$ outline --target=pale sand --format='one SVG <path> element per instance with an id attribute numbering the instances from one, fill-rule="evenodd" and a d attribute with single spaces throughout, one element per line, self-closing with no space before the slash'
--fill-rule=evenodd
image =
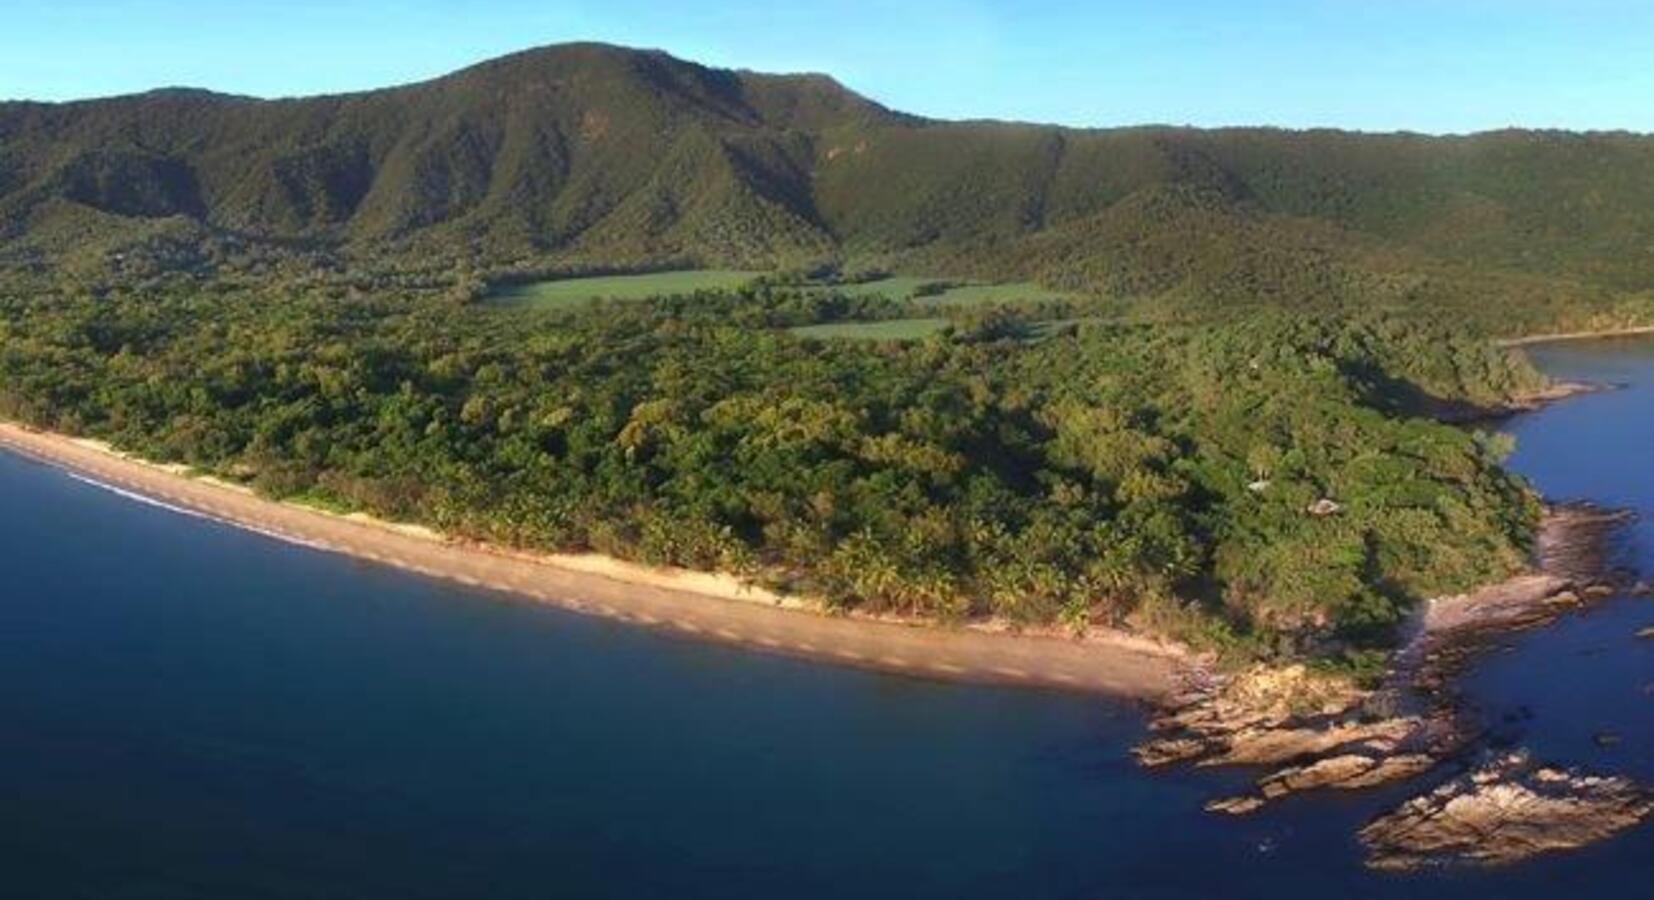
<path id="1" fill-rule="evenodd" d="M 1545 334 L 1503 339 L 1497 342 L 1502 347 L 1519 347 L 1551 343 L 1605 339 L 1617 337 L 1641 336 L 1654 334 L 1654 326 L 1628 326 L 1619 328 Z"/>
<path id="2" fill-rule="evenodd" d="M 276 538 L 474 586 L 507 592 L 567 608 L 712 640 L 846 664 L 936 678 L 1014 683 L 1098 692 L 1157 701 L 1177 692 L 1200 668 L 1181 647 L 1118 631 L 1094 628 L 1083 638 L 1013 632 L 992 621 L 957 628 L 868 617 L 823 614 L 807 600 L 781 596 L 723 574 L 641 566 L 594 554 L 534 555 L 449 539 L 422 527 L 379 521 L 363 515 L 343 516 L 259 497 L 242 486 L 187 475 L 181 467 L 155 465 L 117 452 L 106 445 L 0 423 L 0 447 L 59 467 L 108 487 Z"/>

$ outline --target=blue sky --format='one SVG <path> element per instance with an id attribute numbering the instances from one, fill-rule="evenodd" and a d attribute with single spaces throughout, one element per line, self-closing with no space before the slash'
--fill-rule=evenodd
<path id="1" fill-rule="evenodd" d="M 713 0 L 680 3 L 640 0 L 220 0 L 211 3 L 176 0 L 7 0 L 0 16 L 0 99 L 72 99 L 182 84 L 268 97 L 362 89 L 428 78 L 490 56 L 541 44 L 586 39 L 653 47 L 711 64 L 778 71 L 822 70 L 891 107 L 936 117 L 1021 119 L 1098 126 L 1150 123 L 1215 125 L 1242 124 L 1458 132 L 1512 126 L 1654 130 L 1654 0 L 1096 0 L 920 0 L 916 2 Z"/>

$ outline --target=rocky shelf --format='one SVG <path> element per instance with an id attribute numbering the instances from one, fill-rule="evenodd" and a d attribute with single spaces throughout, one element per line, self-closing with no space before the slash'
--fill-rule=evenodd
<path id="1" fill-rule="evenodd" d="M 1476 770 L 1409 801 L 1364 827 L 1358 835 L 1369 854 L 1368 864 L 1379 869 L 1406 870 L 1457 861 L 1493 865 L 1517 862 L 1542 853 L 1577 848 L 1606 839 L 1637 825 L 1654 812 L 1654 798 L 1630 780 L 1534 764 L 1526 753 L 1502 754 Z"/>

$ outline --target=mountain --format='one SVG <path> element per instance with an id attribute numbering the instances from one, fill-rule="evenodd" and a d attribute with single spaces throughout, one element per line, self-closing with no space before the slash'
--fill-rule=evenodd
<path id="1" fill-rule="evenodd" d="M 770 75 L 706 68 L 659 52 L 573 43 L 518 53 L 420 84 L 335 96 L 267 101 L 178 88 L 80 103 L 0 103 L 0 261 L 41 263 L 133 252 L 194 266 L 240 248 L 409 261 L 471 259 L 485 266 L 569 259 L 625 266 L 674 259 L 733 265 L 776 265 L 840 257 L 971 275 L 1026 277 L 1119 295 L 1427 297 L 1442 285 L 1534 294 L 1641 291 L 1654 282 L 1654 138 L 1632 134 L 1508 131 L 1459 137 L 1254 129 L 1137 128 L 1090 130 L 998 122 L 942 122 L 893 112 L 821 75 Z"/>
<path id="2" fill-rule="evenodd" d="M 0 106 L 0 218 L 9 237 L 71 235 L 83 228 L 143 227 L 169 217 L 253 240 L 377 245 L 414 238 L 474 239 L 496 256 L 575 247 L 627 256 L 701 248 L 748 257 L 827 248 L 825 229 L 812 210 L 808 186 L 815 134 L 899 118 L 822 78 L 753 76 L 690 65 L 665 55 L 593 45 L 570 45 L 505 57 L 422 84 L 364 93 L 293 100 L 261 101 L 194 91 L 170 91 L 61 105 L 14 103 Z"/>

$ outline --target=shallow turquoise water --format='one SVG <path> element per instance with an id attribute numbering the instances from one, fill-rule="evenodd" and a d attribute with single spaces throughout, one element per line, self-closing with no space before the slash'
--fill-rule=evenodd
<path id="1" fill-rule="evenodd" d="M 1145 774 L 1126 757 L 1142 726 L 1136 709 L 1084 696 L 909 680 L 686 641 L 377 568 L 131 502 L 42 466 L 0 454 L 0 897 L 134 898 L 495 897 L 926 897 L 1319 898 L 1554 897 L 1559 889 L 1620 894 L 1650 872 L 1651 828 L 1601 847 L 1503 872 L 1376 876 L 1361 869 L 1352 831 L 1405 792 L 1300 798 L 1243 821 L 1205 815 L 1200 804 L 1244 781 L 1247 772 Z M 1470 675 L 1471 695 L 1525 742 L 1562 761 L 1628 769 L 1654 781 L 1647 682 L 1654 681 L 1654 652 L 1629 633 L 1654 620 L 1654 603 L 1626 600 L 1513 642 Z M 1522 445 L 1514 463 L 1553 493 L 1654 508 L 1647 448 L 1654 445 L 1654 343 L 1544 350 L 1544 363 L 1563 374 L 1636 382 L 1637 389 L 1581 399 L 1513 423 Z M 1630 552 L 1654 560 L 1654 532 L 1638 527 Z M 1590 737 L 1606 727 L 1623 734 L 1622 744 L 1603 750 Z"/>

